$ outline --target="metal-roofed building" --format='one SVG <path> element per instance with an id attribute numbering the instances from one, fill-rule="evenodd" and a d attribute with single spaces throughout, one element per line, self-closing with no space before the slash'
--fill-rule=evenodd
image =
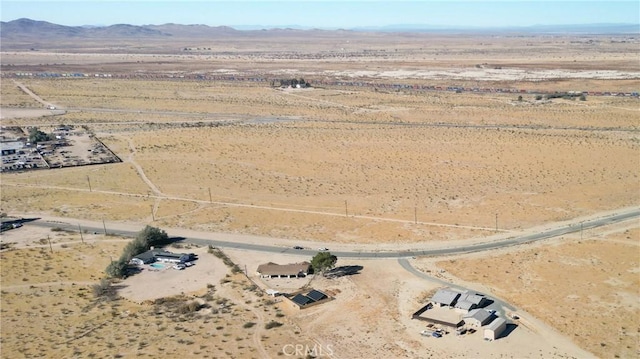
<path id="1" fill-rule="evenodd" d="M 502 333 L 506 330 L 507 324 L 505 319 L 501 318 L 497 318 L 489 325 L 484 329 L 484 339 L 494 340 L 500 337 Z"/>
<path id="2" fill-rule="evenodd" d="M 465 322 L 473 326 L 480 327 L 485 325 L 491 322 L 494 318 L 493 314 L 484 309 L 473 309 L 467 314 L 463 316 Z"/>
<path id="3" fill-rule="evenodd" d="M 460 297 L 461 293 L 446 288 L 444 289 L 440 289 L 435 293 L 431 299 L 432 302 L 441 306 L 453 306 L 456 302 L 459 297 Z"/>
<path id="4" fill-rule="evenodd" d="M 476 294 L 462 293 L 455 304 L 455 308 L 456 308 L 468 311 L 472 310 L 476 308 L 483 308 L 487 300 L 484 296 Z"/>

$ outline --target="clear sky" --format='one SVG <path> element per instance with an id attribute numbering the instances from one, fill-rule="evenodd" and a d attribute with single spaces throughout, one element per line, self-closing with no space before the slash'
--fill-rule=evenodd
<path id="1" fill-rule="evenodd" d="M 0 0 L 0 20 L 5 21 L 27 18 L 71 26 L 86 25 L 108 25 L 124 23 L 136 25 L 173 23 L 184 24 L 204 24 L 212 26 L 263 25 L 267 26 L 292 25 L 327 28 L 349 28 L 361 26 L 379 26 L 405 24 L 484 27 L 607 23 L 640 23 L 640 0 L 628 1 L 611 0 L 607 1 L 586 0 L 553 1 L 533 0 L 471 1 L 453 0 L 445 1 L 419 0 L 399 1 L 395 0 L 377 1 L 356 0 L 346 1 L 314 0 L 278 1 L 269 0 L 203 1 L 163 1 L 141 0 L 119 1 L 22 1 Z"/>

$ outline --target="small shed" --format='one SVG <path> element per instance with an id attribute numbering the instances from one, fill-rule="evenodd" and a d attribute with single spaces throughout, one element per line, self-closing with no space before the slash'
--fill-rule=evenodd
<path id="1" fill-rule="evenodd" d="M 495 340 L 500 337 L 502 333 L 506 330 L 506 320 L 502 318 L 497 318 L 489 325 L 484 329 L 484 338 L 490 340 Z"/>

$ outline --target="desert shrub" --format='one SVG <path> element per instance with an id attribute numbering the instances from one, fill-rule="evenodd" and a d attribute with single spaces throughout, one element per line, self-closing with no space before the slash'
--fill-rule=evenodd
<path id="1" fill-rule="evenodd" d="M 283 325 L 282 323 L 275 321 L 274 322 L 273 320 L 266 324 L 265 325 L 265 329 L 270 329 L 279 327 Z"/>
<path id="2" fill-rule="evenodd" d="M 177 312 L 181 314 L 193 313 L 196 312 L 202 308 L 202 306 L 198 303 L 194 301 L 190 301 L 192 302 L 185 303 L 182 305 L 178 307 Z"/>
<path id="3" fill-rule="evenodd" d="M 251 328 L 256 324 L 253 322 L 246 322 L 245 324 L 244 322 L 243 328 Z"/>
<path id="4" fill-rule="evenodd" d="M 92 291 L 95 298 L 105 298 L 111 300 L 115 299 L 117 295 L 117 292 L 108 279 L 103 278 L 100 282 L 92 286 Z"/>

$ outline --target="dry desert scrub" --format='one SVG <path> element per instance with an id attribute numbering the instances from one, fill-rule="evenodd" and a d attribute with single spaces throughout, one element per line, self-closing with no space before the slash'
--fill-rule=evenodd
<path id="1" fill-rule="evenodd" d="M 190 121 L 217 119 L 252 116 L 289 116 L 330 121 L 367 122 L 397 122 L 485 124 L 506 125 L 526 125 L 560 127 L 637 127 L 635 100 L 627 98 L 589 97 L 587 102 L 556 99 L 552 101 L 535 101 L 535 95 L 523 95 L 524 101 L 515 101 L 519 94 L 457 94 L 449 92 L 385 91 L 324 89 L 282 90 L 269 88 L 267 84 L 255 84 L 193 81 L 189 80 L 175 81 L 81 79 L 49 80 L 24 79 L 24 83 L 37 93 L 66 108 L 83 108 L 80 112 L 73 111 L 58 119 L 72 123 L 94 123 Z M 112 113 L 95 112 L 91 109 L 121 109 L 129 111 Z M 618 92 L 622 83 L 610 81 L 610 88 Z M 636 88 L 640 81 L 630 80 L 630 87 Z M 166 112 L 174 112 L 175 116 L 170 118 Z"/>
<path id="2" fill-rule="evenodd" d="M 271 89 L 258 84 L 193 81 L 168 81 L 100 79 L 62 80 L 31 79 L 24 81 L 44 98 L 55 97 L 67 106 L 122 108 L 124 113 L 92 112 L 91 108 L 57 117 L 56 122 L 92 121 L 91 129 L 126 163 L 3 175 L 3 208 L 22 211 L 40 210 L 68 216 L 149 221 L 153 215 L 163 225 L 313 239 L 349 241 L 415 241 L 480 237 L 494 227 L 497 214 L 499 229 L 516 229 L 637 204 L 638 148 L 636 99 L 601 97 L 582 102 L 557 99 L 551 101 L 515 100 L 515 95 L 395 92 L 389 91 L 312 89 L 301 91 Z M 462 228 L 433 226 L 434 222 Z"/>
<path id="3" fill-rule="evenodd" d="M 503 255 L 470 259 L 461 259 L 438 262 L 438 266 L 467 281 L 480 283 L 489 287 L 498 295 L 548 323 L 569 337 L 583 348 L 603 358 L 625 358 L 635 356 L 638 351 L 638 312 L 640 308 L 638 301 L 640 282 L 638 275 L 638 251 L 640 228 L 627 228 L 614 232 L 600 234 L 596 231 L 589 231 L 585 240 L 569 239 L 561 243 L 513 252 Z"/>
<path id="4" fill-rule="evenodd" d="M 8 107 L 29 108 L 36 107 L 40 108 L 43 107 L 41 104 L 25 93 L 21 90 L 15 82 L 8 79 L 3 79 L 0 83 L 0 91 L 2 107 Z"/>
<path id="5" fill-rule="evenodd" d="M 122 299 L 110 300 L 94 297 L 91 286 L 98 283 L 111 256 L 117 257 L 126 242 L 97 241 L 83 245 L 76 234 L 70 235 L 52 231 L 51 236 L 57 240 L 74 240 L 67 245 L 54 245 L 52 254 L 47 244 L 37 248 L 15 249 L 1 252 L 3 282 L 1 300 L 2 349 L 3 357 L 20 358 L 36 357 L 47 358 L 72 357 L 140 357 L 175 356 L 242 358 L 259 356 L 258 347 L 263 345 L 269 356 L 275 356 L 285 343 L 309 340 L 292 335 L 291 325 L 278 316 L 279 310 L 250 286 L 242 275 L 232 277 L 229 284 L 217 290 L 212 286 L 203 289 L 203 293 L 194 297 L 180 296 L 161 299 L 151 303 L 136 304 Z M 260 335 L 261 327 L 256 326 L 246 327 L 247 322 L 269 321 L 277 319 L 284 324 L 281 328 L 274 328 L 266 335 Z M 225 303 L 224 309 L 219 309 L 220 303 Z M 122 284 L 114 283 L 116 290 Z"/>

